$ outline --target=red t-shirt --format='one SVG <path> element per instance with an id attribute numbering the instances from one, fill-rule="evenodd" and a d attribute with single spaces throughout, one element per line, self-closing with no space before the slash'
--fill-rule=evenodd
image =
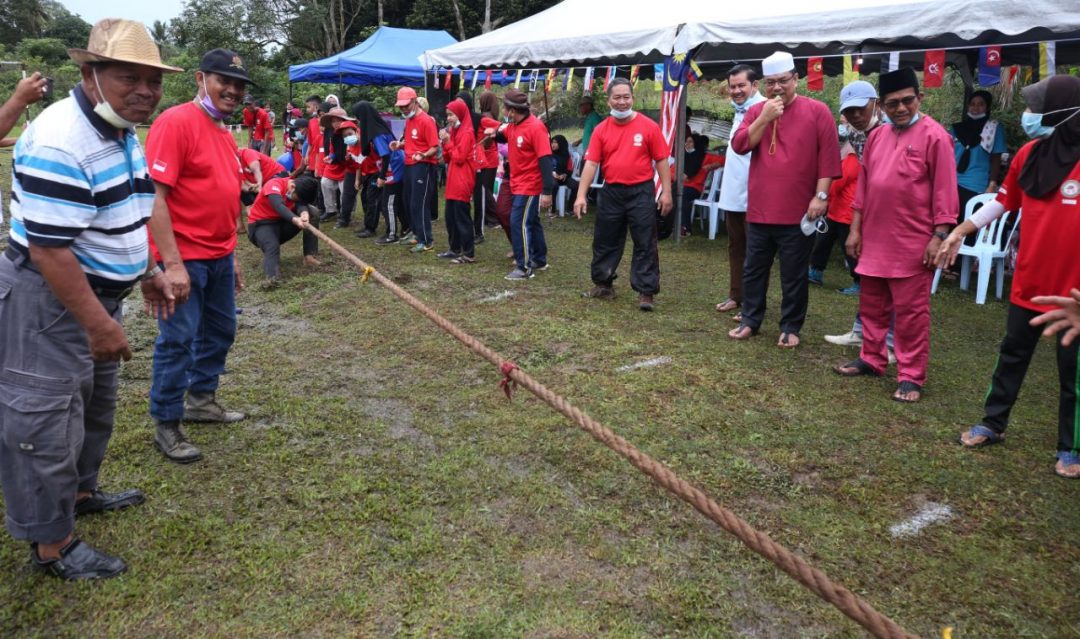
<path id="1" fill-rule="evenodd" d="M 692 188 L 696 190 L 700 193 L 704 187 L 704 183 L 708 174 L 712 171 L 706 171 L 703 167 L 696 175 L 689 178 L 684 182 L 684 188 Z M 706 153 L 701 167 L 718 164 L 720 166 L 724 166 L 726 160 L 725 156 L 710 153 Z"/>
<path id="2" fill-rule="evenodd" d="M 291 211 L 295 212 L 295 203 L 286 196 L 290 180 L 288 177 L 269 179 L 264 185 L 250 209 L 247 222 L 251 224 L 261 220 L 281 220 L 280 216 L 270 203 L 269 195 L 277 195 L 281 197 L 285 206 Z"/>
<path id="3" fill-rule="evenodd" d="M 273 124 L 270 120 L 268 112 L 264 125 L 264 139 L 269 140 L 273 140 Z"/>
<path id="4" fill-rule="evenodd" d="M 540 195 L 543 188 L 543 181 L 539 166 L 539 158 L 551 155 L 550 138 L 547 128 L 540 120 L 530 114 L 520 122 L 508 124 L 504 130 L 508 148 L 508 157 L 511 168 L 510 188 L 513 195 Z"/>
<path id="5" fill-rule="evenodd" d="M 405 160 L 405 165 L 412 165 L 417 163 L 412 156 L 417 153 L 423 153 L 439 145 L 439 140 L 436 123 L 432 117 L 421 110 L 413 117 L 405 122 L 404 142 Z M 436 154 L 421 161 L 432 164 L 437 162 Z"/>
<path id="6" fill-rule="evenodd" d="M 1023 191 L 1018 182 L 1020 172 L 1038 140 L 1028 143 L 1019 150 L 998 193 L 997 199 L 1010 211 L 1022 210 L 1020 241 L 1009 301 L 1019 306 L 1038 312 L 1045 312 L 1054 308 L 1031 303 L 1031 297 L 1046 295 L 1068 297 L 1071 288 L 1080 288 L 1080 260 L 1076 256 L 1077 240 L 1080 236 L 1080 163 L 1074 166 L 1060 186 L 1049 194 L 1041 198 L 1034 198 Z"/>
<path id="7" fill-rule="evenodd" d="M 146 145 L 146 157 L 152 180 L 172 188 L 166 200 L 178 249 L 183 260 L 216 259 L 231 254 L 235 248 L 237 219 L 240 213 L 241 170 L 237 146 L 229 130 L 212 119 L 193 101 L 167 109 L 159 115 L 150 129 Z M 155 257 L 160 262 L 161 256 L 150 238 Z"/>
<path id="8" fill-rule="evenodd" d="M 252 163 L 257 161 L 261 170 L 262 182 L 264 184 L 277 175 L 286 169 L 274 159 L 253 149 L 240 149 L 240 159 L 242 164 L 243 178 L 250 182 L 255 182 L 255 174 L 248 169 Z"/>
<path id="9" fill-rule="evenodd" d="M 497 168 L 499 164 L 499 159 L 498 146 L 493 139 L 485 142 L 481 147 L 481 152 L 477 153 L 477 170 L 492 168 Z M 478 139 L 483 137 L 483 131 L 489 128 L 498 129 L 501 123 L 496 120 L 486 116 L 481 116 L 481 128 L 476 134 Z"/>
<path id="10" fill-rule="evenodd" d="M 379 158 L 372 149 L 369 149 L 369 153 L 365 156 L 363 161 L 359 164 L 359 173 L 363 176 L 377 175 L 380 171 L 380 163 Z M 357 145 L 357 150 L 359 149 L 359 145 Z"/>
<path id="11" fill-rule="evenodd" d="M 605 183 L 632 185 L 652 180 L 654 175 L 654 161 L 667 161 L 669 150 L 658 125 L 642 113 L 638 113 L 624 125 L 611 117 L 606 119 L 594 129 L 584 159 L 600 164 Z"/>
<path id="12" fill-rule="evenodd" d="M 313 171 L 316 176 L 321 176 L 321 161 L 323 153 L 323 137 L 318 117 L 312 116 L 308 122 L 307 140 L 309 145 L 308 154 L 308 170 Z"/>
<path id="13" fill-rule="evenodd" d="M 265 131 L 268 124 L 268 118 L 267 113 L 263 108 L 259 108 L 255 111 L 252 133 L 252 138 L 257 141 L 261 141 L 264 140 Z"/>
<path id="14" fill-rule="evenodd" d="M 246 128 L 250 128 L 254 125 L 255 121 L 255 114 L 253 110 L 246 108 L 244 108 L 242 112 L 243 120 L 242 125 Z"/>
<path id="15" fill-rule="evenodd" d="M 840 178 L 833 181 L 830 187 L 828 203 L 828 218 L 842 224 L 851 224 L 853 217 L 853 205 L 856 193 L 861 166 L 858 156 L 854 153 L 850 153 L 841 162 L 842 174 Z"/>

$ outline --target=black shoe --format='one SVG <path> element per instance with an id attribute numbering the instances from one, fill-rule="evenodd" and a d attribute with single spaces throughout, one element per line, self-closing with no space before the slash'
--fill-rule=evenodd
<path id="1" fill-rule="evenodd" d="M 36 543 L 31 544 L 32 563 L 35 567 L 65 580 L 82 580 L 110 578 L 126 571 L 127 566 L 121 559 L 102 553 L 79 539 L 75 539 L 60 549 L 59 559 L 43 560 L 39 558 Z"/>
<path id="2" fill-rule="evenodd" d="M 437 258 L 448 259 L 453 259 L 459 256 L 458 254 L 452 251 L 447 251 L 437 254 Z"/>
<path id="3" fill-rule="evenodd" d="M 132 489 L 116 493 L 106 493 L 99 490 L 92 491 L 91 495 L 76 502 L 75 507 L 75 515 L 78 516 L 119 510 L 144 503 L 145 497 L 143 493 L 136 489 Z"/>
<path id="4" fill-rule="evenodd" d="M 384 246 L 397 243 L 399 238 L 395 235 L 387 235 L 374 241 L 376 245 Z"/>
<path id="5" fill-rule="evenodd" d="M 369 238 L 374 236 L 375 232 L 369 229 L 365 228 L 357 232 L 356 236 L 360 238 Z"/>
<path id="6" fill-rule="evenodd" d="M 343 221 L 339 220 L 335 225 L 335 228 L 339 229 L 344 228 L 348 228 L 352 222 L 348 221 Z"/>
<path id="7" fill-rule="evenodd" d="M 484 242 L 485 238 L 483 235 L 476 235 L 478 236 L 474 236 L 474 244 L 480 244 Z"/>
<path id="8" fill-rule="evenodd" d="M 337 217 L 337 212 L 325 212 L 319 216 L 319 222 L 326 222 L 333 219 Z"/>

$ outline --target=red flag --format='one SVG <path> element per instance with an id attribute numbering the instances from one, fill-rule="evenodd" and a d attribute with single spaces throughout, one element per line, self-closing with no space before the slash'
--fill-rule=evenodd
<path id="1" fill-rule="evenodd" d="M 823 57 L 814 57 L 808 59 L 807 66 L 807 86 L 808 90 L 821 91 L 824 89 Z"/>
<path id="2" fill-rule="evenodd" d="M 446 75 L 443 88 L 448 91 L 451 90 L 452 73 L 451 69 L 447 68 L 446 71 Z"/>
<path id="3" fill-rule="evenodd" d="M 929 88 L 936 88 L 942 86 L 945 69 L 945 50 L 930 50 L 925 52 L 924 65 L 924 87 Z"/>
<path id="4" fill-rule="evenodd" d="M 484 85 L 485 89 L 491 90 L 492 84 L 492 72 L 489 68 L 486 72 Z"/>
<path id="5" fill-rule="evenodd" d="M 614 66 L 609 66 L 605 77 L 604 86 L 604 91 L 606 92 L 611 82 L 614 70 Z"/>

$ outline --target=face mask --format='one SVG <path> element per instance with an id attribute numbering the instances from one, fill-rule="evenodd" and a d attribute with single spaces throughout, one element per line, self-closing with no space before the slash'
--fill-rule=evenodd
<path id="1" fill-rule="evenodd" d="M 109 124 L 118 129 L 129 129 L 134 127 L 138 123 L 129 121 L 120 116 L 107 101 L 104 100 L 96 72 L 96 67 L 93 67 L 93 73 L 97 91 L 103 100 L 94 107 L 93 111 Z"/>
<path id="2" fill-rule="evenodd" d="M 846 141 L 849 135 L 849 131 L 847 125 L 841 123 L 838 127 L 838 136 L 841 141 Z"/>
<path id="3" fill-rule="evenodd" d="M 1080 107 L 1068 107 L 1070 108 L 1056 110 L 1041 114 L 1026 112 L 1022 113 L 1021 118 L 1021 126 L 1025 133 L 1031 138 L 1047 137 L 1052 134 L 1055 128 L 1066 122 L 1080 112 Z M 1056 125 L 1052 126 L 1043 125 L 1042 121 L 1045 115 L 1063 112 L 1072 110 L 1073 114 L 1063 120 Z"/>
<path id="4" fill-rule="evenodd" d="M 609 114 L 618 119 L 625 119 L 630 117 L 635 111 L 631 108 L 623 111 L 612 109 Z"/>
<path id="5" fill-rule="evenodd" d="M 206 88 L 204 79 L 202 87 L 204 94 L 200 101 L 201 105 L 212 118 L 218 120 L 225 120 L 226 114 L 218 109 L 217 109 L 210 97 Z"/>
<path id="6" fill-rule="evenodd" d="M 350 135 L 343 138 L 346 145 L 351 146 L 358 144 L 358 137 L 355 135 Z"/>
<path id="7" fill-rule="evenodd" d="M 894 127 L 894 129 L 900 130 L 909 128 L 913 125 L 920 119 L 922 113 L 916 113 L 912 118 L 907 125 L 901 126 L 893 122 L 884 114 L 883 117 L 884 121 Z"/>
<path id="8" fill-rule="evenodd" d="M 870 131 L 880 123 L 879 115 L 876 112 L 871 118 L 865 130 L 866 131 Z"/>
<path id="9" fill-rule="evenodd" d="M 969 111 L 967 113 L 967 117 L 973 120 L 980 120 L 986 118 L 988 114 L 984 113 L 975 114 Z"/>
<path id="10" fill-rule="evenodd" d="M 402 113 L 402 117 L 407 120 L 412 118 L 416 115 L 419 110 L 419 109 L 406 113 Z"/>

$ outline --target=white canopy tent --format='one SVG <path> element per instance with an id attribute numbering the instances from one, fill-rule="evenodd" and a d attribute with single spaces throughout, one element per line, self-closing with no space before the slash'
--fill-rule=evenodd
<path id="1" fill-rule="evenodd" d="M 565 0 L 547 10 L 491 32 L 445 47 L 425 52 L 420 59 L 424 67 L 527 67 L 596 65 L 658 62 L 673 52 L 685 52 L 701 46 L 698 61 L 761 59 L 776 49 L 786 49 L 799 56 L 874 50 L 946 48 L 974 44 L 1004 44 L 1080 37 L 1080 0 L 799 0 L 729 3 L 712 0 L 619 0 Z"/>

